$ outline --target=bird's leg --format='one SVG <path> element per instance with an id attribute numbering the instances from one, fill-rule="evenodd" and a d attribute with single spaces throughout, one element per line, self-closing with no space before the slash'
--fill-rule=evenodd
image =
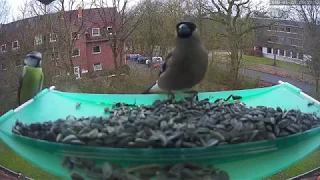
<path id="1" fill-rule="evenodd" d="M 192 94 L 193 94 L 191 98 L 193 99 L 191 100 L 199 101 L 198 92 L 194 90 L 189 90 L 191 91 L 185 91 L 185 93 Z"/>
<path id="2" fill-rule="evenodd" d="M 173 92 L 169 91 L 168 94 L 168 101 L 171 103 L 173 103 L 174 99 L 175 101 L 175 96 Z"/>

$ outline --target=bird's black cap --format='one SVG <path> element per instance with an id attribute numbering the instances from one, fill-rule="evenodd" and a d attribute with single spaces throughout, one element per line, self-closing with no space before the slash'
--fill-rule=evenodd
<path id="1" fill-rule="evenodd" d="M 185 22 L 179 22 L 176 26 L 177 35 L 181 38 L 187 38 L 191 36 L 193 32 L 197 27 L 193 22 L 189 22 L 187 21 Z"/>
<path id="2" fill-rule="evenodd" d="M 41 60 L 42 58 L 42 54 L 40 52 L 36 51 L 31 51 L 31 52 L 27 54 L 26 58 L 30 57 L 31 58 L 38 59 L 36 60 Z"/>

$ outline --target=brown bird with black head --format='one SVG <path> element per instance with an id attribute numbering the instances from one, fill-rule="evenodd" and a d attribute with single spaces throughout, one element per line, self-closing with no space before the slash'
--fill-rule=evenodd
<path id="1" fill-rule="evenodd" d="M 157 81 L 146 91 L 142 94 L 155 93 L 169 93 L 173 99 L 174 97 L 174 93 L 179 92 L 192 93 L 197 97 L 197 92 L 191 89 L 195 86 L 202 81 L 206 73 L 208 64 L 208 54 L 202 42 L 197 30 L 197 26 L 192 22 L 179 22 L 176 26 L 176 45 L 174 50 L 168 54 L 163 65 Z"/>

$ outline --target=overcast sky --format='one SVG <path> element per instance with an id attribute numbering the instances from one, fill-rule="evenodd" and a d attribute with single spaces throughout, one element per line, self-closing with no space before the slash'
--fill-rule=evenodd
<path id="1" fill-rule="evenodd" d="M 11 14 L 13 14 L 13 17 L 17 17 L 20 13 L 19 9 L 24 6 L 24 5 L 26 1 L 31 1 L 29 0 L 8 0 L 6 1 L 10 4 L 11 10 Z M 87 4 L 91 4 L 92 2 L 92 0 L 84 0 L 84 3 Z M 76 0 L 76 2 L 74 6 L 76 6 L 76 5 L 81 3 L 83 1 L 81 0 Z M 107 0 L 108 4 L 110 3 L 110 7 L 112 3 L 112 0 Z M 131 2 L 135 2 L 138 0 L 130 0 L 130 4 L 129 4 L 130 6 Z M 68 2 L 67 0 L 66 2 Z M 10 21 L 12 21 L 11 19 Z"/>
<path id="2" fill-rule="evenodd" d="M 23 6 L 23 5 L 25 1 L 26 0 L 8 0 L 9 3 L 11 7 L 11 8 L 12 15 L 13 13 L 15 18 L 18 13 L 19 15 L 19 7 Z M 255 0 L 251 1 L 255 3 L 256 2 L 262 1 L 264 4 L 268 4 L 269 0 Z M 85 3 L 89 3 L 93 1 L 91 0 L 84 0 Z M 81 2 L 81 0 L 77 0 L 75 1 Z M 133 1 L 137 2 L 139 0 L 133 0 Z M 132 2 L 132 0 L 130 1 Z"/>

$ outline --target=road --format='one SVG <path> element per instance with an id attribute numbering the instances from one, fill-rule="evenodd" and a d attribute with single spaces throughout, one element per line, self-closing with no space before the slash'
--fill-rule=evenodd
<path id="1" fill-rule="evenodd" d="M 311 93 L 313 88 L 312 85 L 307 84 L 299 81 L 283 77 L 270 74 L 253 70 L 241 68 L 240 71 L 241 74 L 245 76 L 253 78 L 256 77 L 260 77 L 260 80 L 265 81 L 271 83 L 278 84 L 279 79 L 280 80 L 284 82 L 287 82 L 299 88 L 304 92 L 308 94 L 310 94 Z M 128 60 L 128 64 L 132 69 L 146 70 L 148 69 L 146 65 L 142 64 L 136 64 L 135 62 L 129 61 Z M 218 65 L 221 66 L 223 68 L 227 68 L 227 66 L 223 64 Z"/>
<path id="2" fill-rule="evenodd" d="M 272 83 L 277 84 L 278 84 L 279 79 L 280 80 L 284 82 L 287 82 L 299 88 L 304 92 L 308 94 L 310 94 L 312 91 L 313 86 L 299 81 L 283 77 L 270 74 L 257 71 L 246 69 L 240 69 L 240 73 L 248 77 L 260 77 L 260 81 L 261 80 Z"/>

